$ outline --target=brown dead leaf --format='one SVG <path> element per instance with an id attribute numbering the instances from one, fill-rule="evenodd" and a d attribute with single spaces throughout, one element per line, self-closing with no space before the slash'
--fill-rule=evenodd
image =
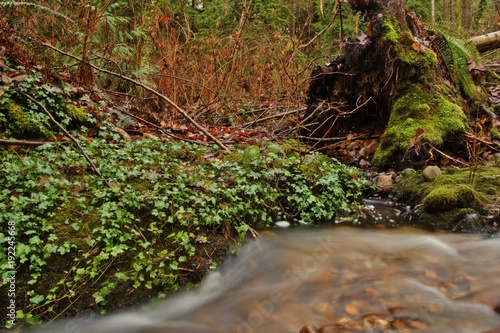
<path id="1" fill-rule="evenodd" d="M 4 84 L 8 84 L 12 82 L 12 79 L 6 75 L 4 73 L 2 76 L 2 81 Z"/>
<path id="2" fill-rule="evenodd" d="M 122 136 L 123 139 L 129 142 L 132 142 L 132 140 L 129 134 L 124 130 L 118 127 L 115 127 L 112 129 Z"/>
<path id="3" fill-rule="evenodd" d="M 415 136 L 410 139 L 411 145 L 412 147 L 416 145 L 418 141 L 418 139 L 424 136 L 425 136 L 425 132 L 422 128 L 418 128 L 415 133 Z"/>
<path id="4" fill-rule="evenodd" d="M 25 81 L 26 79 L 26 75 L 24 74 L 19 74 L 21 75 L 17 75 L 11 78 L 13 81 L 22 82 L 20 81 Z"/>
<path id="5" fill-rule="evenodd" d="M 50 178 L 51 180 L 52 176 L 48 176 L 40 178 L 39 183 L 42 187 L 46 181 L 47 182 Z"/>
<path id="6" fill-rule="evenodd" d="M 420 43 L 418 42 L 414 42 L 412 45 L 412 47 L 415 51 L 420 52 L 421 48 L 420 47 Z"/>

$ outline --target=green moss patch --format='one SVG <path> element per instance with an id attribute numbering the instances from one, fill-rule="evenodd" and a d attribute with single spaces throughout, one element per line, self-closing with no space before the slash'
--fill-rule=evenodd
<path id="1" fill-rule="evenodd" d="M 75 121 L 79 123 L 83 123 L 86 119 L 87 116 L 84 107 L 75 105 L 76 104 L 69 103 L 66 107 L 66 113 L 70 118 L 70 119 Z"/>
<path id="2" fill-rule="evenodd" d="M 402 53 L 401 59 L 406 63 L 419 69 L 420 69 L 421 73 L 435 67 L 437 63 L 437 56 L 432 50 L 428 48 L 422 51 L 416 51 L 412 48 L 409 48 L 403 55 Z"/>
<path id="3" fill-rule="evenodd" d="M 384 39 L 393 45 L 395 51 L 403 62 L 419 70 L 420 73 L 423 74 L 430 69 L 436 66 L 437 62 L 437 56 L 430 48 L 422 47 L 418 50 L 414 50 L 413 46 L 416 41 L 409 30 L 400 31 L 398 22 L 395 22 L 395 17 L 387 17 L 384 21 L 383 27 L 384 31 Z"/>
<path id="4" fill-rule="evenodd" d="M 373 160 L 375 164 L 384 165 L 398 152 L 403 152 L 409 149 L 412 145 L 411 139 L 415 137 L 418 131 L 423 130 L 425 134 L 420 136 L 420 139 L 425 139 L 436 145 L 442 144 L 444 139 L 447 135 L 463 133 L 467 130 L 467 119 L 461 108 L 456 104 L 447 99 L 437 91 L 428 92 L 418 85 L 414 85 L 402 92 L 394 104 L 390 119 L 385 132 L 381 139 L 381 143 L 374 156 Z"/>

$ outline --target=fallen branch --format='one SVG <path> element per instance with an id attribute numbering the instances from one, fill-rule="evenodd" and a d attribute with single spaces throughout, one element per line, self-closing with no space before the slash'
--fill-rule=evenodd
<path id="1" fill-rule="evenodd" d="M 181 108 L 177 104 L 167 97 L 150 87 L 144 84 L 129 77 L 123 75 L 97 66 L 88 62 L 87 63 L 88 65 L 98 71 L 120 78 L 142 88 L 147 91 L 157 96 L 169 104 L 194 126 L 213 141 L 219 146 L 226 151 L 230 151 L 230 149 L 208 131 L 204 127 L 199 124 Z M 47 43 L 42 43 L 40 44 L 69 57 L 79 61 L 83 61 L 80 58 L 68 53 L 61 50 Z"/>
<path id="2" fill-rule="evenodd" d="M 95 173 L 103 179 L 107 186 L 111 188 L 111 186 L 100 172 L 83 148 L 75 138 L 58 122 L 55 119 L 50 112 L 46 109 L 44 105 L 31 96 L 23 92 L 19 91 L 18 92 L 23 95 L 42 109 L 43 112 L 48 116 L 52 123 L 54 123 L 78 148 L 81 152 Z"/>
<path id="3" fill-rule="evenodd" d="M 38 146 L 46 144 L 54 144 L 57 142 L 49 141 L 32 141 L 16 140 L 12 140 L 0 139 L 0 145 L 21 145 L 34 146 Z"/>
<path id="4" fill-rule="evenodd" d="M 271 119 L 276 118 L 282 117 L 291 114 L 295 114 L 295 113 L 307 110 L 308 109 L 304 107 L 299 109 L 293 110 L 288 111 L 273 115 L 272 115 L 254 120 L 250 122 L 248 122 L 242 125 L 243 127 L 244 128 L 249 127 L 255 124 L 266 121 Z"/>
<path id="5" fill-rule="evenodd" d="M 341 142 L 359 140 L 367 140 L 379 138 L 379 136 L 378 135 L 368 136 L 363 135 L 361 136 L 349 137 L 345 136 L 341 137 L 322 137 L 322 138 L 303 136 L 299 136 L 296 138 L 309 141 L 326 142 Z"/>

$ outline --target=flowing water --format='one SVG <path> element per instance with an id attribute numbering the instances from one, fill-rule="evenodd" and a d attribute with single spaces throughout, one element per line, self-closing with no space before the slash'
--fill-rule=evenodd
<path id="1" fill-rule="evenodd" d="M 343 332 L 500 332 L 500 238 L 477 235 L 430 233 L 412 229 L 373 230 L 337 227 L 307 229 L 291 229 L 267 235 L 242 247 L 237 256 L 227 261 L 218 271 L 209 275 L 199 289 L 167 300 L 145 311 L 132 311 L 101 318 L 83 318 L 78 321 L 59 322 L 43 332 L 86 333 L 121 332 L 127 333 L 194 332 L 280 332 L 284 333 Z"/>

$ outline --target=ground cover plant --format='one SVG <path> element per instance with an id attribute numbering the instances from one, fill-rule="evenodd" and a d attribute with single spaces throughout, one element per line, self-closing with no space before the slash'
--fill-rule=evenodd
<path id="1" fill-rule="evenodd" d="M 125 293 L 131 294 L 164 295 L 175 291 L 188 282 L 198 282 L 208 269 L 215 268 L 218 260 L 229 254 L 228 244 L 236 245 L 259 230 L 271 227 L 276 220 L 305 220 L 311 224 L 329 221 L 358 209 L 363 185 L 359 172 L 321 154 L 298 154 L 298 143 L 290 141 L 280 145 L 269 143 L 258 146 L 240 146 L 230 154 L 212 146 L 203 146 L 182 142 L 165 142 L 157 138 L 129 142 L 103 124 L 97 137 L 92 140 L 80 136 L 80 143 L 99 168 L 103 178 L 94 174 L 80 152 L 67 143 L 44 145 L 32 150 L 21 150 L 14 154 L 8 148 L 2 151 L 1 164 L 6 176 L 0 180 L 0 224 L 16 221 L 16 267 L 19 289 L 17 318 L 32 322 L 42 319 L 73 315 L 90 309 L 104 311 L 125 305 L 116 296 Z M 0 259 L 2 272 L 9 273 L 6 253 L 2 252 Z M 10 238 L 4 233 L 0 233 L 0 243 L 6 245 Z M 196 273 L 196 278 L 185 278 L 186 273 Z M 221 237 L 234 240 L 221 242 Z"/>

